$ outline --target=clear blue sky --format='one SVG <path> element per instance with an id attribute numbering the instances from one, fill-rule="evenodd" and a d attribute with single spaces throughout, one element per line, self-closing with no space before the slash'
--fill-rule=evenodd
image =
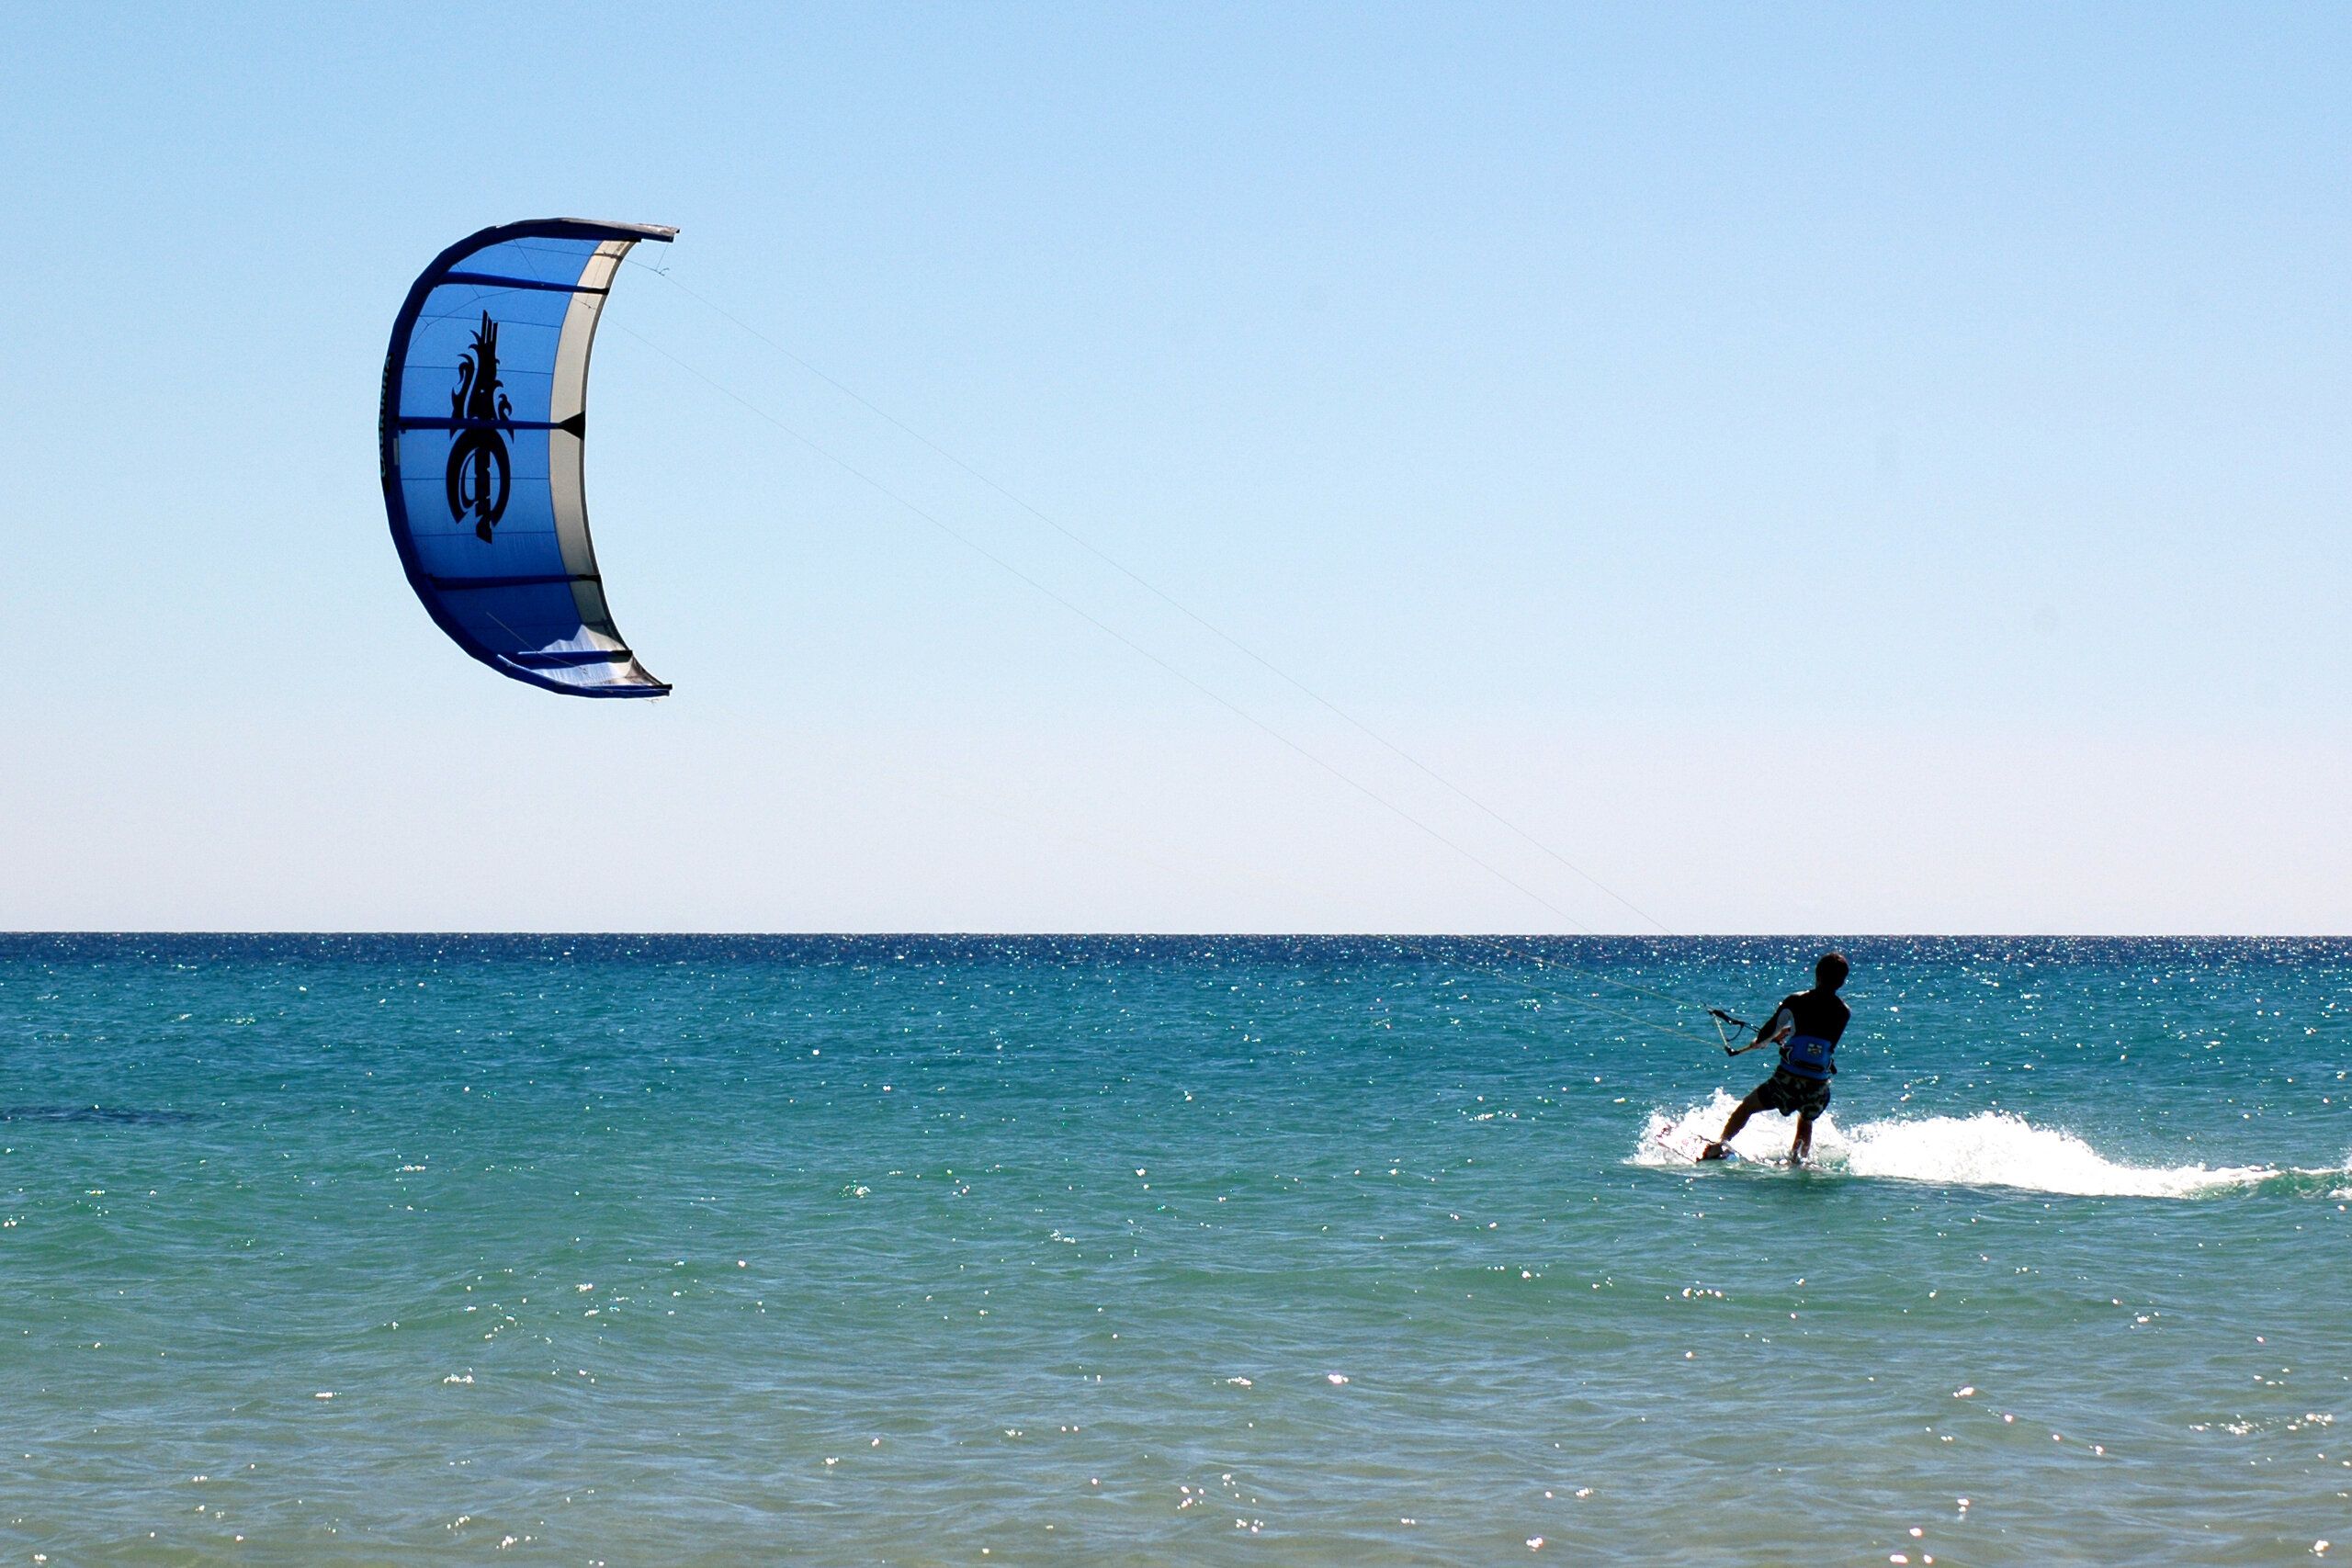
<path id="1" fill-rule="evenodd" d="M 1645 929 L 1640 919 L 922 446 L 647 270 L 627 273 L 598 345 L 588 492 L 619 625 L 676 695 L 655 705 L 571 701 L 503 681 L 447 645 L 409 594 L 385 532 L 374 461 L 375 396 L 389 321 L 413 274 L 449 240 L 492 221 L 567 213 L 679 225 L 659 265 L 1222 626 L 1674 930 L 2352 931 L 2347 257 L 2352 257 L 2352 11 L 2329 6 L 1191 6 L 39 7 L 0 18 L 0 192 L 14 230 L 0 273 L 0 649 L 10 669 L 0 800 L 0 925 L 19 927 L 1366 930 Z M 1260 720 L 1277 741 L 839 467 L 858 468 Z"/>

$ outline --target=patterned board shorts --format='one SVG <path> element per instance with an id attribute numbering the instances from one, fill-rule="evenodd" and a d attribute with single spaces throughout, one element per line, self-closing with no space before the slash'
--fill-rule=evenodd
<path id="1" fill-rule="evenodd" d="M 1827 1109 L 1831 1099 L 1831 1085 L 1827 1080 L 1809 1078 L 1780 1067 L 1757 1091 L 1758 1108 L 1788 1115 L 1817 1117 Z"/>

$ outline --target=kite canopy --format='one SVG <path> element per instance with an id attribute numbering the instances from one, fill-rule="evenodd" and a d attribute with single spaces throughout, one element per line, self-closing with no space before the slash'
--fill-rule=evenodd
<path id="1" fill-rule="evenodd" d="M 412 587 L 437 625 L 468 653 L 516 680 L 571 694 L 605 697 L 660 696 L 671 690 L 643 669 L 614 626 L 591 543 L 583 491 L 584 402 L 591 346 L 605 299 L 622 259 L 639 240 L 671 241 L 675 229 L 557 218 L 487 228 L 446 250 L 413 283 L 393 327 L 385 372 L 379 430 L 381 475 L 391 533 Z"/>

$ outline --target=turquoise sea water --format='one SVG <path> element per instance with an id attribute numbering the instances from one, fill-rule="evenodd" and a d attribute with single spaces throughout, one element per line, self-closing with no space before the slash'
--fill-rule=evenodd
<path id="1" fill-rule="evenodd" d="M 1753 1010 L 1804 984 L 1813 942 L 1410 939 L 10 938 L 0 951 L 0 1549 L 14 1562 L 1582 1562 L 2275 1563 L 2352 1558 L 2352 942 L 1878 940 L 1851 944 L 1855 1016 L 1817 1169 L 1688 1168 L 1660 1145 L 1717 1118 L 1762 1070 L 1654 1026 L 1697 1018 L 1611 981 Z M 1764 1116 L 1742 1141 L 1757 1156 L 1784 1148 L 1789 1123 Z"/>

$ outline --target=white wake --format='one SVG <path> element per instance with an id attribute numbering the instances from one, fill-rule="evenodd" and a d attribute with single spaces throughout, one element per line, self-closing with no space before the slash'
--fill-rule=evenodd
<path id="1" fill-rule="evenodd" d="M 1814 1167 L 1826 1172 L 1946 1185 L 2004 1187 L 2064 1195 L 2188 1198 L 2274 1182 L 2320 1191 L 2342 1187 L 2346 1170 L 2308 1171 L 2268 1167 L 2138 1166 L 2109 1160 L 2072 1132 L 2035 1126 L 2022 1117 L 2000 1111 L 1860 1122 L 1849 1130 L 1826 1114 L 1815 1126 Z M 1719 1132 L 1737 1101 L 1720 1089 L 1709 1102 L 1679 1111 L 1653 1110 L 1631 1164 L 1662 1168 L 1687 1167 L 1699 1147 Z M 1753 1117 L 1732 1146 L 1746 1159 L 1785 1160 L 1795 1124 L 1792 1119 L 1768 1113 Z"/>

